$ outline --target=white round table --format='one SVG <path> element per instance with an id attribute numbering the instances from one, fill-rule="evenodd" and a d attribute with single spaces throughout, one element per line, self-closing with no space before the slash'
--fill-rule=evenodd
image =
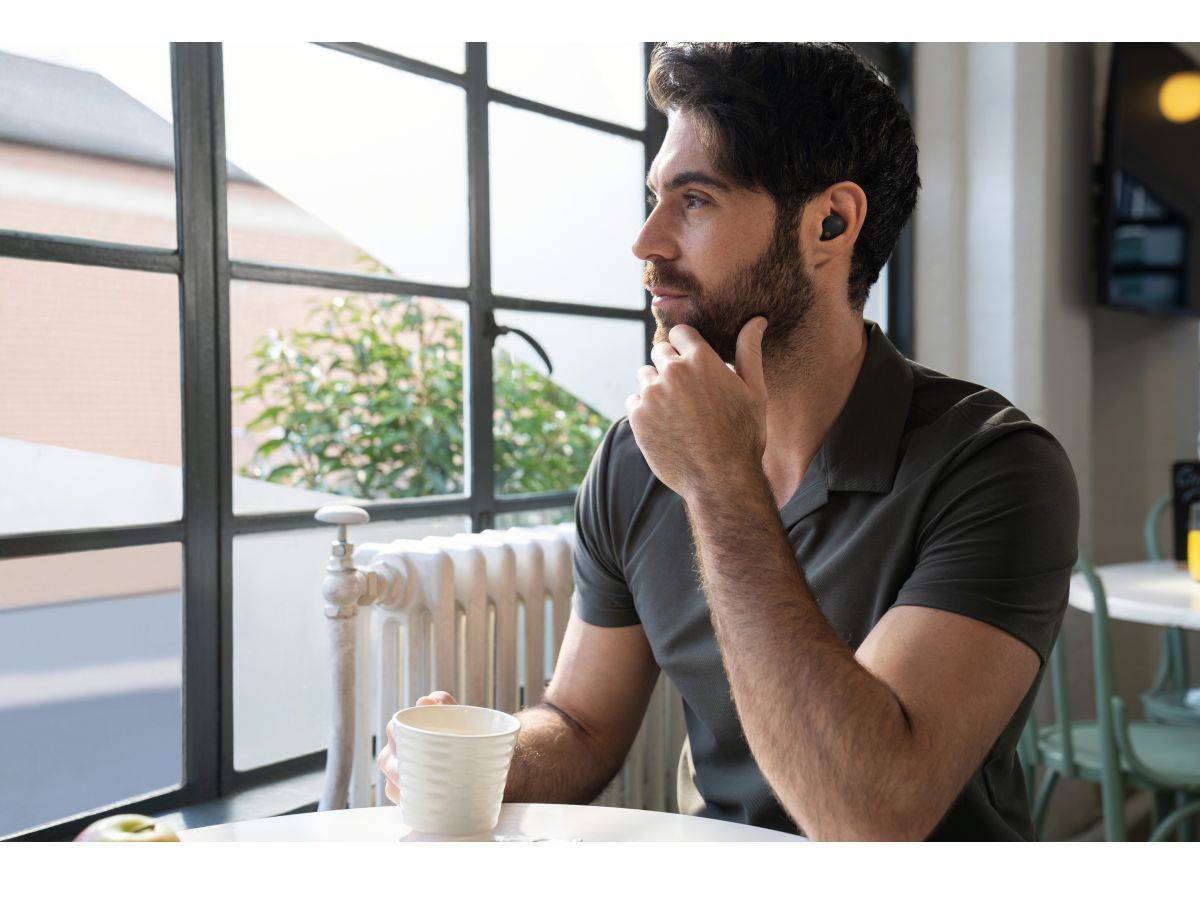
<path id="1" fill-rule="evenodd" d="M 1105 591 L 1110 618 L 1165 627 L 1200 630 L 1200 584 L 1191 577 L 1184 563 L 1171 560 L 1128 563 L 1098 567 L 1097 571 Z M 1089 613 L 1094 609 L 1092 593 L 1082 575 L 1076 574 L 1071 581 L 1069 600 L 1071 606 Z"/>
<path id="2" fill-rule="evenodd" d="M 415 833 L 404 824 L 399 807 L 390 806 L 290 815 L 183 830 L 178 833 L 181 841 L 608 841 L 676 841 L 797 842 L 805 839 L 787 833 L 706 818 L 640 810 L 595 806 L 505 803 L 496 828 L 488 834 L 466 837 L 435 836 Z"/>

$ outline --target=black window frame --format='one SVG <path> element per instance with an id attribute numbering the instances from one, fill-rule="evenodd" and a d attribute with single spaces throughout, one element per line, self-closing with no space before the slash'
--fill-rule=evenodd
<path id="1" fill-rule="evenodd" d="M 526 495 L 496 495 L 493 436 L 495 311 L 513 310 L 642 321 L 646 362 L 655 328 L 648 291 L 638 309 L 497 295 L 491 286 L 489 103 L 503 104 L 642 143 L 644 177 L 666 133 L 666 118 L 646 101 L 644 127 L 632 128 L 513 95 L 487 85 L 487 43 L 467 42 L 464 72 L 457 72 L 361 43 L 323 43 L 319 46 L 463 88 L 466 98 L 470 280 L 466 288 L 412 282 L 399 279 L 230 259 L 228 250 L 222 56 L 220 43 L 174 43 L 170 55 L 174 116 L 177 248 L 167 249 L 0 229 L 0 257 L 174 274 L 178 277 L 180 305 L 183 514 L 177 521 L 0 536 L 0 560 L 173 542 L 183 548 L 183 774 L 181 786 L 129 799 L 10 835 L 17 839 L 50 840 L 69 838 L 95 819 L 123 811 L 155 813 L 191 806 L 324 766 L 325 750 L 240 772 L 233 766 L 232 551 L 235 536 L 318 527 L 310 511 L 235 515 L 232 504 L 230 345 L 230 283 L 234 280 L 353 291 L 412 294 L 467 303 L 467 494 L 369 503 L 373 523 L 436 515 L 469 515 L 473 532 L 492 527 L 497 514 L 570 506 L 576 490 Z M 893 341 L 907 355 L 912 347 L 912 226 L 906 229 L 889 268 L 889 323 Z M 911 108 L 910 45 L 875 44 L 870 50 Z M 654 44 L 644 43 L 644 76 Z"/>

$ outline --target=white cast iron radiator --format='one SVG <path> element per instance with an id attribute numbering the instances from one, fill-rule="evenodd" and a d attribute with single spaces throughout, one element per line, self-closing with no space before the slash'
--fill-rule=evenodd
<path id="1" fill-rule="evenodd" d="M 573 525 L 519 528 L 351 546 L 347 541 L 346 526 L 367 522 L 367 513 L 352 506 L 322 507 L 316 518 L 340 526 L 323 587 L 333 646 L 334 724 L 321 809 L 388 804 L 374 760 L 392 714 L 433 690 L 449 690 L 460 702 L 513 712 L 538 702 L 551 676 L 571 608 Z M 593 804 L 668 811 L 676 810 L 675 774 L 685 730 L 680 699 L 664 675 L 660 676 L 640 731 L 622 769 Z"/>

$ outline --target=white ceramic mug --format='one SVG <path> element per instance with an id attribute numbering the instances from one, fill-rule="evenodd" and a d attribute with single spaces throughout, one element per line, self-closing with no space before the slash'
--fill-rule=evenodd
<path id="1" fill-rule="evenodd" d="M 521 721 L 509 714 L 488 708 L 451 704 L 438 704 L 406 708 L 393 716 L 401 810 L 405 824 L 416 831 L 449 835 L 473 835 L 493 830 L 498 822 L 509 767 Z"/>

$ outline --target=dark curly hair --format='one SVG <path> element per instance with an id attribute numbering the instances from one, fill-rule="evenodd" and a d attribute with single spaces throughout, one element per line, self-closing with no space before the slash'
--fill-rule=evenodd
<path id="1" fill-rule="evenodd" d="M 848 284 L 849 300 L 860 309 L 914 208 L 920 183 L 917 170 L 918 151 L 909 114 L 896 93 L 873 64 L 844 44 L 810 43 L 687 43 L 658 44 L 653 51 L 648 78 L 649 99 L 660 112 L 685 112 L 695 124 L 703 148 L 716 170 L 743 188 L 766 190 L 777 201 L 777 227 L 795 228 L 804 203 L 838 181 L 852 181 L 862 188 L 868 199 L 868 211 L 853 251 Z"/>

